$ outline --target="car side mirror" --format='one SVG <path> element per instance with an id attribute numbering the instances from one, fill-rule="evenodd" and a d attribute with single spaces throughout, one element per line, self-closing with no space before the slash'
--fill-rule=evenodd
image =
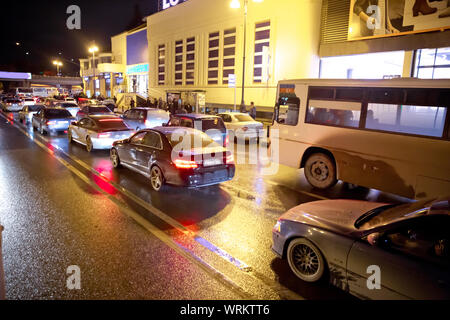
<path id="1" fill-rule="evenodd" d="M 381 238 L 381 233 L 377 232 L 376 232 L 367 236 L 367 240 L 370 245 L 374 246 L 378 246 L 380 244 Z"/>

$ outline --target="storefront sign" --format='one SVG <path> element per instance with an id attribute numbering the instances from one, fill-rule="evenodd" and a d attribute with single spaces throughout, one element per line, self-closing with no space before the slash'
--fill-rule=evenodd
<path id="1" fill-rule="evenodd" d="M 159 3 L 159 11 L 165 10 L 169 8 L 177 5 L 186 1 L 188 0 L 160 0 Z"/>
<path id="2" fill-rule="evenodd" d="M 148 73 L 149 71 L 149 64 L 137 64 L 139 65 L 127 66 L 127 74 L 133 74 L 144 73 Z"/>

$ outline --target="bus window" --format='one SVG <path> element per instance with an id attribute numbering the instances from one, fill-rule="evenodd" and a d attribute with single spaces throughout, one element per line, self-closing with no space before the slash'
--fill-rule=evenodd
<path id="1" fill-rule="evenodd" d="M 277 119 L 276 120 L 278 123 L 286 125 L 295 126 L 298 124 L 300 104 L 300 99 L 295 97 L 280 97 L 279 102 L 277 106 L 276 115 Z"/>
<path id="2" fill-rule="evenodd" d="M 366 122 L 366 128 L 391 132 L 412 134 L 436 137 L 442 137 L 445 123 L 447 108 L 443 107 L 422 106 L 383 104 L 368 103 L 368 108 Z"/>
<path id="3" fill-rule="evenodd" d="M 309 106 L 307 112 L 306 123 L 325 125 L 358 128 L 361 114 L 361 103 L 349 102 L 326 101 L 310 100 Z"/>

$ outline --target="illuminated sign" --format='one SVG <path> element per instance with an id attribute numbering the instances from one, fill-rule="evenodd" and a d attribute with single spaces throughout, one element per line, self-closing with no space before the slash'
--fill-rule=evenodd
<path id="1" fill-rule="evenodd" d="M 21 80 L 28 80 L 32 79 L 32 77 L 31 73 L 24 73 L 12 72 L 8 72 L 0 71 L 0 78 L 4 79 Z"/>
<path id="2" fill-rule="evenodd" d="M 149 64 L 137 64 L 139 65 L 127 66 L 127 74 L 145 73 L 148 73 L 149 71 Z"/>
<path id="3" fill-rule="evenodd" d="M 159 3 L 159 9 L 160 11 L 165 10 L 169 8 L 177 5 L 186 1 L 188 0 L 160 0 Z"/>

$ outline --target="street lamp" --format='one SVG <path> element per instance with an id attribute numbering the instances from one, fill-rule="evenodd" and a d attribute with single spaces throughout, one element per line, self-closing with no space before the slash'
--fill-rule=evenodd
<path id="1" fill-rule="evenodd" d="M 59 60 L 54 60 L 53 63 L 56 67 L 57 69 L 57 76 L 61 75 L 60 74 L 60 67 L 63 65 L 62 62 L 58 61 Z"/>
<path id="2" fill-rule="evenodd" d="M 242 82 L 242 89 L 241 110 L 245 105 L 244 96 L 245 98 L 244 90 L 245 92 L 245 76 L 246 54 L 246 48 L 247 26 L 248 3 L 248 1 L 250 0 L 244 0 L 244 38 L 243 57 L 243 61 Z M 241 5 L 240 0 L 232 0 L 230 4 L 230 7 L 234 9 L 240 9 Z M 258 3 L 263 2 L 263 0 L 251 0 L 254 2 Z"/>
<path id="3" fill-rule="evenodd" d="M 93 57 L 93 63 L 92 61 L 93 71 L 93 86 L 94 96 L 96 96 L 96 92 L 95 71 L 96 66 L 95 65 L 95 53 L 99 51 L 99 48 L 97 46 L 93 45 L 93 46 L 89 48 L 89 52 L 92 53 Z"/>

